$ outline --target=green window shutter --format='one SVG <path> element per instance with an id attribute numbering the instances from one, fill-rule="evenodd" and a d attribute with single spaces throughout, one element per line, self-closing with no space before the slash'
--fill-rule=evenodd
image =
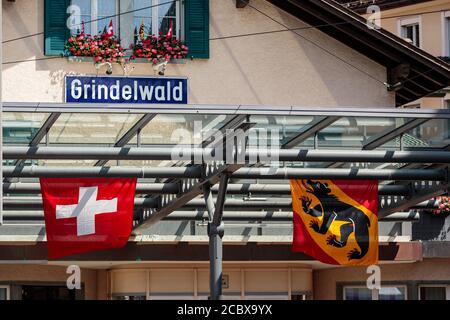
<path id="1" fill-rule="evenodd" d="M 186 44 L 189 49 L 188 56 L 194 58 L 209 58 L 209 0 L 184 0 L 185 14 L 185 36 Z"/>
<path id="2" fill-rule="evenodd" d="M 67 9 L 70 4 L 70 0 L 45 0 L 44 13 L 44 17 L 45 21 L 44 26 L 44 49 L 45 55 L 60 55 L 64 53 L 64 47 L 65 43 L 69 37 L 70 33 L 67 27 L 67 20 L 68 18 Z"/>

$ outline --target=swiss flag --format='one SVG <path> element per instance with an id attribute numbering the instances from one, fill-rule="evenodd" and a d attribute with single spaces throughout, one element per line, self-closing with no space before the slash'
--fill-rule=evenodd
<path id="1" fill-rule="evenodd" d="M 66 256 L 99 250 L 123 247 L 127 242 L 132 229 L 135 190 L 136 186 L 136 178 L 41 178 L 40 181 L 44 212 L 47 237 L 49 259 L 56 259 Z"/>

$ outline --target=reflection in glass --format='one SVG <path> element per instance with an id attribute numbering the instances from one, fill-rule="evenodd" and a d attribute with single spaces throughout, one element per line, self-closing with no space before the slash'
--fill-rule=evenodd
<path id="1" fill-rule="evenodd" d="M 197 114 L 193 115 L 181 114 L 159 114 L 146 126 L 141 130 L 141 144 L 164 144 L 187 145 L 198 145 L 208 138 L 209 135 L 214 134 L 214 130 L 221 129 L 233 116 L 221 115 L 205 115 Z M 135 144 L 136 142 L 136 136 L 130 143 Z"/>
<path id="2" fill-rule="evenodd" d="M 143 32 L 143 37 L 144 39 L 153 33 L 152 30 L 152 0 L 133 0 L 133 7 L 135 11 L 134 14 L 134 39 L 135 43 L 140 39 L 141 27 Z"/>
<path id="3" fill-rule="evenodd" d="M 2 113 L 3 129 L 3 143 L 8 144 L 29 144 L 48 116 L 48 113 L 15 113 L 6 112 Z"/>
<path id="4" fill-rule="evenodd" d="M 119 140 L 132 126 L 142 115 L 134 114 L 80 114 L 71 113 L 67 114 L 62 114 L 49 131 L 50 143 L 58 143 L 102 144 L 113 144 Z"/>

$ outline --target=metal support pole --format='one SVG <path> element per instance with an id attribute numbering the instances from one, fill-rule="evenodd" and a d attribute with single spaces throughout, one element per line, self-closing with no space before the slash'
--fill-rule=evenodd
<path id="1" fill-rule="evenodd" d="M 228 176 L 225 174 L 221 176 L 220 181 L 218 194 L 215 207 L 212 198 L 212 194 L 209 184 L 204 189 L 205 200 L 210 219 L 208 225 L 209 246 L 210 268 L 210 300 L 220 300 L 222 293 L 222 275 L 223 253 L 222 239 L 224 234 L 224 225 L 222 219 L 226 193 L 228 182 Z"/>

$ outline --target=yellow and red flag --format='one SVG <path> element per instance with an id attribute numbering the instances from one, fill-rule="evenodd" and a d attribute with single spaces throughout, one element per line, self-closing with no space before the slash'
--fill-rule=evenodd
<path id="1" fill-rule="evenodd" d="M 294 226 L 293 251 L 302 252 L 324 263 L 339 265 L 369 265 L 378 263 L 378 181 L 372 180 L 290 180 L 291 188 Z"/>

